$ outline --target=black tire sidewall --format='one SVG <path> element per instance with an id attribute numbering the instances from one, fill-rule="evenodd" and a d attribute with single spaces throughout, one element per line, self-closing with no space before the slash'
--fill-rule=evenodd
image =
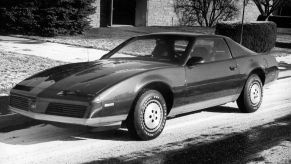
<path id="1" fill-rule="evenodd" d="M 262 83 L 259 77 L 255 74 L 254 74 L 250 76 L 247 81 L 244 89 L 244 103 L 245 109 L 246 111 L 244 112 L 252 113 L 250 112 L 254 112 L 258 110 L 262 102 L 263 96 L 263 90 Z M 251 101 L 250 93 L 251 87 L 251 86 L 255 84 L 256 82 L 260 87 L 260 92 L 261 90 L 260 94 L 261 94 L 260 96 L 261 98 L 258 104 L 253 104 Z"/>
<path id="2" fill-rule="evenodd" d="M 138 137 L 144 140 L 147 140 L 155 138 L 160 135 L 160 134 L 163 130 L 166 122 L 167 109 L 165 101 L 163 97 L 158 91 L 154 90 L 146 90 L 139 96 L 138 100 L 135 105 L 134 114 L 134 124 Z M 151 100 L 155 100 L 157 101 L 161 104 L 162 108 L 162 116 L 161 121 L 159 125 L 155 131 L 149 131 L 144 122 L 144 113 L 146 108 L 146 104 L 150 101 L 153 101 Z"/>

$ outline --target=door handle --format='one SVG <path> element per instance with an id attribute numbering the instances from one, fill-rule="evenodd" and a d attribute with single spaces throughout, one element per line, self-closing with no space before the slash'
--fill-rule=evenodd
<path id="1" fill-rule="evenodd" d="M 237 67 L 237 66 L 231 66 L 228 68 L 232 71 L 233 71 L 238 68 Z"/>

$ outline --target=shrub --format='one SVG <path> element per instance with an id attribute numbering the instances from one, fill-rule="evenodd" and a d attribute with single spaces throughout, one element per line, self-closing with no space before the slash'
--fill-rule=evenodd
<path id="1" fill-rule="evenodd" d="M 1 32 L 16 33 L 20 32 L 28 34 L 32 34 L 31 32 L 36 30 L 37 24 L 34 13 L 34 9 L 22 8 L 15 7 L 15 8 L 8 10 L 4 8 L 0 8 L 0 21 L 2 22 L 0 26 Z"/>
<path id="2" fill-rule="evenodd" d="M 248 48 L 254 51 L 259 53 L 262 52 L 267 52 L 271 50 L 275 45 L 276 39 L 276 24 L 273 22 L 264 21 L 262 22 L 255 22 L 245 23 L 244 26 L 242 44 L 243 45 Z M 223 22 L 225 23 L 219 23 L 216 25 L 216 29 L 215 34 L 227 36 L 231 38 L 235 41 L 239 43 L 240 42 L 241 30 L 241 23 Z"/>
<path id="3" fill-rule="evenodd" d="M 1 0 L 0 5 L 0 22 L 1 20 L 0 28 L 0 32 L 5 33 L 31 34 L 45 36 L 51 36 L 67 34 L 71 34 L 82 33 L 85 29 L 89 27 L 89 20 L 88 16 L 93 14 L 96 8 L 91 5 L 96 0 L 49 0 L 51 1 L 43 0 Z"/>

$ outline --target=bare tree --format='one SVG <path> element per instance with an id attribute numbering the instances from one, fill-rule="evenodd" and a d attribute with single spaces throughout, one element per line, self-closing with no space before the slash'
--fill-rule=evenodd
<path id="1" fill-rule="evenodd" d="M 274 11 L 280 8 L 283 4 L 288 2 L 289 1 L 291 0 L 253 0 L 253 1 L 256 5 L 261 14 L 258 18 L 259 21 L 263 21 L 267 19 Z"/>
<path id="2" fill-rule="evenodd" d="M 182 25 L 194 25 L 197 23 L 196 22 L 201 26 L 211 27 L 215 25 L 218 21 L 223 20 L 229 20 L 231 19 L 238 14 L 238 10 L 235 4 L 235 0 L 177 0 L 175 7 L 176 11 L 180 17 L 180 21 Z"/>

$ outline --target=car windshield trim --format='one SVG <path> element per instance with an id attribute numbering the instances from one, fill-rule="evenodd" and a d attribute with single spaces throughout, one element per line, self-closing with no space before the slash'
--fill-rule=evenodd
<path id="1" fill-rule="evenodd" d="M 193 43 L 194 38 L 190 36 L 169 35 L 168 35 L 145 35 L 143 36 L 139 36 L 131 38 L 125 41 L 109 52 L 100 59 L 117 59 L 128 60 L 126 59 L 133 60 L 142 60 L 153 61 L 171 63 L 169 64 L 183 65 L 188 58 L 189 53 L 189 49 L 190 49 Z M 128 57 L 122 55 L 127 55 L 128 52 L 124 53 L 123 51 L 121 57 L 118 57 L 110 58 L 115 55 L 121 50 L 127 46 L 137 41 L 155 40 L 159 40 L 158 39 L 168 40 L 179 41 L 186 41 L 186 43 L 183 48 L 185 50 L 181 52 L 183 57 L 181 59 L 177 60 L 172 60 L 169 58 L 163 58 L 165 59 L 153 57 L 153 54 L 151 54 L 143 56 L 141 55 L 139 56 L 137 52 L 133 52 L 129 54 L 131 57 Z M 177 47 L 178 50 L 181 49 L 181 45 L 178 49 Z M 135 59 L 130 59 L 130 58 L 134 58 Z M 136 55 L 134 54 L 137 53 Z M 136 56 L 134 57 L 131 56 Z"/>
<path id="2" fill-rule="evenodd" d="M 125 58 L 119 57 L 121 58 L 109 58 L 105 60 L 118 61 L 128 61 L 126 60 L 135 61 L 144 61 L 153 62 L 162 63 L 160 62 L 174 65 L 182 65 L 174 62 L 172 62 L 168 60 L 159 59 L 161 60 L 156 60 L 149 58 L 127 58 L 123 57 Z"/>

